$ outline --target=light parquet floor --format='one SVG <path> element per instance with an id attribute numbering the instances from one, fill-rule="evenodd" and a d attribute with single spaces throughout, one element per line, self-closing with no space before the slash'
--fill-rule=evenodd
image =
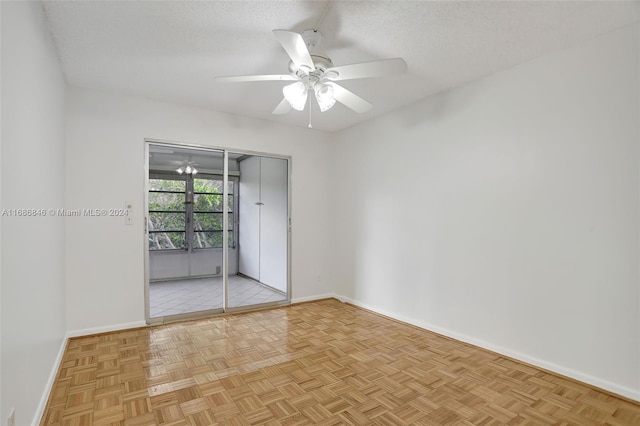
<path id="1" fill-rule="evenodd" d="M 581 384 L 471 346 L 332 300 L 326 300 L 270 310 L 178 323 L 70 340 L 41 425 L 240 425 L 257 424 L 280 425 L 334 425 L 345 424 L 368 425 L 640 425 L 640 405 L 614 397 Z"/>

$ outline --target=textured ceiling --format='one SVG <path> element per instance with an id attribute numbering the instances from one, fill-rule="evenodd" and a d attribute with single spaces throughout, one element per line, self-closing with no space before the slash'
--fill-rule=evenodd
<path id="1" fill-rule="evenodd" d="M 205 107 L 221 111 L 306 127 L 309 109 L 276 117 L 270 113 L 281 99 L 284 82 L 216 83 L 212 76 L 287 73 L 288 57 L 271 33 L 272 29 L 289 29 L 299 32 L 311 28 L 318 28 L 325 36 L 317 51 L 328 54 L 335 66 L 401 56 L 408 64 L 409 73 L 394 77 L 344 81 L 343 85 L 375 105 L 368 113 L 358 114 L 339 104 L 323 114 L 313 105 L 312 121 L 315 128 L 333 131 L 367 120 L 430 95 L 638 21 L 638 3 L 633 1 L 529 1 L 449 1 L 265 1 L 47 1 L 43 3 L 52 34 L 60 55 L 67 81 L 70 85 L 106 90 L 158 100 Z"/>

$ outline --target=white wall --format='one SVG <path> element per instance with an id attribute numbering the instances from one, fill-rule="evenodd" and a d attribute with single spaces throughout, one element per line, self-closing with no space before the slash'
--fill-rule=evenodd
<path id="1" fill-rule="evenodd" d="M 340 215 L 336 216 L 334 234 L 343 244 L 335 245 L 336 292 L 361 305 L 466 341 L 472 342 L 640 400 L 639 187 L 639 104 L 638 27 L 629 27 L 571 49 L 558 52 L 439 95 L 340 133 L 333 146 L 333 182 Z"/>
<path id="2" fill-rule="evenodd" d="M 186 251 L 151 251 L 149 255 L 149 276 L 150 280 L 163 280 L 177 278 L 196 277 L 218 275 L 222 275 L 223 254 L 221 248 L 211 248 L 204 250 L 195 250 L 190 253 Z M 228 252 L 229 262 L 229 274 L 233 275 L 237 274 L 238 249 L 229 248 Z"/>
<path id="3" fill-rule="evenodd" d="M 40 2 L 0 2 L 2 12 L 1 37 L 2 66 L 1 71 L 2 108 L 1 201 L 3 209 L 44 209 L 64 207 L 64 78 L 45 24 Z M 42 400 L 55 366 L 65 335 L 64 296 L 64 220 L 56 217 L 22 217 L 2 216 L 1 299 L 1 358 L 2 396 L 0 419 L 4 425 L 12 407 L 16 409 L 16 425 L 25 425 L 37 420 L 46 400 Z"/>
<path id="4" fill-rule="evenodd" d="M 328 146 L 325 133 L 194 108 L 190 108 L 76 88 L 67 91 L 66 197 L 68 208 L 121 208 L 126 200 L 134 201 L 135 219 L 134 226 L 125 226 L 123 218 L 108 218 L 74 217 L 67 220 L 66 255 L 68 327 L 74 334 L 78 330 L 99 329 L 120 325 L 134 325 L 144 321 L 143 266 L 143 228 L 144 138 L 154 138 L 207 146 L 225 147 L 292 156 L 293 240 L 292 299 L 297 300 L 325 294 L 330 286 L 328 279 L 329 240 L 326 230 L 329 226 Z"/>

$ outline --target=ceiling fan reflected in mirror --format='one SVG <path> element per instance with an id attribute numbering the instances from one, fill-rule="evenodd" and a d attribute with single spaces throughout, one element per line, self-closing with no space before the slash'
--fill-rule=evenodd
<path id="1" fill-rule="evenodd" d="M 408 69 L 404 59 L 396 58 L 372 61 L 334 67 L 331 59 L 323 55 L 310 53 L 322 40 L 322 34 L 317 30 L 306 30 L 301 34 L 286 30 L 273 30 L 273 33 L 290 58 L 289 68 L 290 74 L 229 76 L 214 78 L 221 82 L 293 81 L 282 88 L 283 100 L 273 109 L 272 114 L 284 114 L 293 109 L 303 111 L 311 93 L 315 98 L 321 111 L 327 111 L 338 102 L 358 113 L 365 113 L 373 107 L 370 103 L 337 83 L 341 81 L 364 78 L 381 77 L 402 73 Z"/>
<path id="2" fill-rule="evenodd" d="M 190 161 L 187 162 L 185 162 L 176 169 L 176 172 L 181 175 L 183 174 L 190 175 L 195 175 L 199 172 L 195 166 L 197 164 Z"/>

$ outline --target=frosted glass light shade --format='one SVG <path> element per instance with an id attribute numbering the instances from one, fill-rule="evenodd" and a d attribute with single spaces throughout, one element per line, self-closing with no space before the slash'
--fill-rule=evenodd
<path id="1" fill-rule="evenodd" d="M 297 82 L 283 87 L 283 93 L 284 97 L 293 109 L 300 111 L 304 110 L 308 95 L 306 86 L 301 82 Z"/>
<path id="2" fill-rule="evenodd" d="M 176 169 L 176 172 L 181 175 L 184 174 L 190 175 L 194 175 L 198 173 L 198 171 L 195 166 L 191 165 L 194 163 L 188 162 L 183 162 L 183 164 Z"/>
<path id="3" fill-rule="evenodd" d="M 314 86 L 314 90 L 317 101 L 322 113 L 328 110 L 334 105 L 336 101 L 333 95 L 333 88 L 327 84 L 318 83 Z"/>

